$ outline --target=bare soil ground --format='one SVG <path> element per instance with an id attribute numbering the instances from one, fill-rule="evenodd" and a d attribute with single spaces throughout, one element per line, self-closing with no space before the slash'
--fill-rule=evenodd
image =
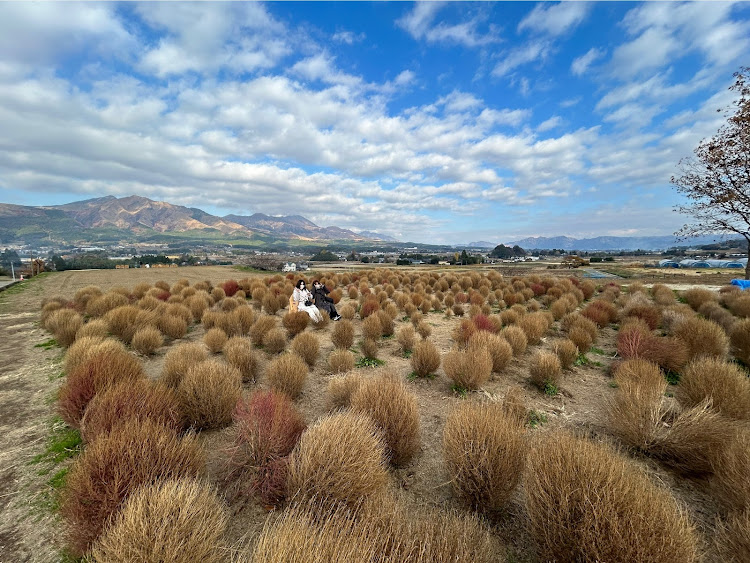
<path id="1" fill-rule="evenodd" d="M 0 563 L 59 561 L 64 540 L 61 523 L 48 508 L 52 498 L 48 475 L 40 475 L 44 468 L 30 462 L 44 450 L 54 412 L 54 395 L 60 384 L 62 349 L 37 347 L 52 337 L 38 326 L 42 298 L 58 295 L 71 299 L 77 290 L 92 284 L 106 290 L 116 286 L 132 287 L 139 282 L 163 280 L 171 284 L 179 280 L 220 282 L 249 276 L 230 267 L 191 267 L 175 269 L 76 271 L 47 274 L 28 281 L 22 289 L 16 287 L 0 294 Z M 608 368 L 614 358 L 616 330 L 611 327 L 602 331 L 596 346 L 601 353 L 589 353 L 590 364 L 575 367 L 565 373 L 559 395 L 547 397 L 528 382 L 528 358 L 539 349 L 549 348 L 557 330 L 553 328 L 540 345 L 530 347 L 523 357 L 514 359 L 504 374 L 493 378 L 482 390 L 463 399 L 451 391 L 450 381 L 440 369 L 436 378 L 409 383 L 419 402 L 422 428 L 422 450 L 408 467 L 392 471 L 392 485 L 409 502 L 445 507 L 458 507 L 442 465 L 442 433 L 447 413 L 461 401 L 503 396 L 513 386 L 521 386 L 527 407 L 546 417 L 547 422 L 532 431 L 534 435 L 558 427 L 576 429 L 610 441 L 602 411 L 606 399 L 612 392 Z M 707 560 L 717 560 L 709 543 L 713 533 L 715 508 L 702 483 L 679 478 L 651 459 L 637 459 L 656 481 L 666 484 L 685 505 L 703 535 Z M 515 561 L 537 561 L 527 529 L 520 491 L 505 512 L 496 516 L 491 524 L 503 543 L 503 554 Z M 326 413 L 326 385 L 331 376 L 326 360 L 333 347 L 330 337 L 333 322 L 324 331 L 314 331 L 321 343 L 320 358 L 309 376 L 302 396 L 296 402 L 308 424 Z M 268 514 L 261 506 L 251 503 L 231 507 L 233 513 L 228 541 L 236 546 L 257 536 Z M 452 346 L 451 332 L 458 320 L 432 312 L 425 317 L 433 330 L 430 338 L 444 355 Z M 409 361 L 400 355 L 395 337 L 382 342 L 379 356 L 388 368 L 405 377 L 412 370 Z M 668 279 L 643 279 L 648 283 L 680 284 L 680 288 L 695 285 L 725 285 L 734 275 L 672 276 Z M 499 270 L 507 276 L 542 275 L 572 275 L 571 271 L 512 267 Z M 203 432 L 200 437 L 209 452 L 216 452 L 228 441 L 228 431 Z M 158 378 L 169 343 L 144 362 L 150 377 Z M 221 462 L 215 455 L 208 464 L 209 477 L 217 478 Z M 200 340 L 205 332 L 196 324 L 183 340 Z M 270 357 L 262 353 L 261 375 Z M 265 387 L 263 375 L 256 386 Z M 639 275 L 619 283 L 635 281 Z M 360 321 L 354 323 L 359 336 Z M 397 319 L 397 330 L 403 321 Z"/>

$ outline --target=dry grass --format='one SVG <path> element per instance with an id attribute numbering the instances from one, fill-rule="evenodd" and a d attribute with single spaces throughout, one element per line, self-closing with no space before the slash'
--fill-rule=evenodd
<path id="1" fill-rule="evenodd" d="M 164 344 L 164 340 L 160 331 L 153 327 L 145 327 L 136 331 L 131 342 L 131 348 L 144 355 L 151 355 Z"/>
<path id="2" fill-rule="evenodd" d="M 101 352 L 114 350 L 123 352 L 127 352 L 124 346 L 119 340 L 95 336 L 85 336 L 77 339 L 67 350 L 64 357 L 64 367 L 63 371 L 67 374 L 72 373 L 80 364 L 84 363 Z"/>
<path id="3" fill-rule="evenodd" d="M 89 403 L 97 394 L 114 385 L 121 382 L 131 383 L 146 378 L 141 362 L 134 356 L 121 348 L 103 348 L 76 366 L 74 370 L 68 374 L 60 389 L 58 396 L 57 409 L 61 417 L 71 426 L 77 428 Z"/>
<path id="4" fill-rule="evenodd" d="M 96 394 L 89 403 L 82 418 L 80 430 L 84 441 L 90 443 L 99 436 L 108 432 L 120 422 L 150 419 L 176 431 L 182 428 L 183 423 L 178 401 L 175 392 L 167 386 L 144 379 L 116 383 Z"/>
<path id="5" fill-rule="evenodd" d="M 403 381 L 392 372 L 383 372 L 361 382 L 351 395 L 350 404 L 352 410 L 369 416 L 381 432 L 385 441 L 387 458 L 395 465 L 400 466 L 409 463 L 420 447 L 420 430 L 419 411 L 415 395 L 409 391 Z"/>
<path id="6" fill-rule="evenodd" d="M 272 391 L 255 391 L 249 400 L 238 400 L 233 416 L 233 442 L 227 453 L 223 481 L 231 496 L 258 497 L 264 505 L 275 505 L 284 497 L 287 473 L 287 457 L 291 452 L 306 427 L 301 415 L 286 395 Z"/>
<path id="7" fill-rule="evenodd" d="M 614 396 L 609 399 L 606 411 L 609 421 L 609 427 L 613 434 L 629 446 L 647 451 L 654 446 L 664 413 L 662 403 L 667 384 L 657 365 L 642 359 L 633 359 L 622 362 L 616 369 L 614 379 L 618 388 Z"/>
<path id="8" fill-rule="evenodd" d="M 732 352 L 735 357 L 743 362 L 746 366 L 750 366 L 750 319 L 744 319 L 746 320 L 737 321 L 733 326 L 730 332 L 730 339 Z"/>
<path id="9" fill-rule="evenodd" d="M 101 296 L 92 298 L 87 302 L 85 310 L 87 315 L 94 317 L 101 317 L 110 311 L 128 304 L 129 300 L 128 297 L 120 293 L 114 292 L 109 292 Z"/>
<path id="10" fill-rule="evenodd" d="M 382 327 L 379 316 L 376 314 L 372 314 L 364 319 L 362 322 L 362 334 L 364 339 L 377 340 L 382 336 Z"/>
<path id="11" fill-rule="evenodd" d="M 217 354 L 222 351 L 228 339 L 227 334 L 220 328 L 215 327 L 206 331 L 206 332 L 203 338 L 203 342 L 211 353 Z"/>
<path id="12" fill-rule="evenodd" d="M 161 376 L 161 381 L 172 388 L 177 388 L 190 367 L 207 359 L 208 355 L 204 346 L 199 343 L 195 342 L 193 343 L 180 343 L 174 346 L 170 347 L 165 356 L 163 368 Z"/>
<path id="13" fill-rule="evenodd" d="M 534 345 L 539 343 L 549 326 L 548 322 L 543 313 L 530 313 L 521 318 L 516 325 L 523 330 L 527 338 L 528 344 Z"/>
<path id="14" fill-rule="evenodd" d="M 157 322 L 157 327 L 167 336 L 173 339 L 180 339 L 187 333 L 188 323 L 184 318 L 176 315 L 167 314 L 158 317 Z"/>
<path id="15" fill-rule="evenodd" d="M 739 420 L 750 420 L 750 381 L 745 371 L 735 364 L 714 358 L 706 357 L 695 360 L 687 365 L 680 380 L 678 398 L 681 404 L 691 408 L 707 399 L 711 399 L 712 407 L 726 417 Z"/>
<path id="16" fill-rule="evenodd" d="M 738 294 L 738 296 L 732 299 L 727 301 L 727 305 L 730 311 L 736 316 L 742 318 L 750 318 L 750 296 L 742 294 Z"/>
<path id="17" fill-rule="evenodd" d="M 692 317 L 680 322 L 674 329 L 674 336 L 684 341 L 687 346 L 689 354 L 689 359 L 693 359 L 703 356 L 713 357 L 723 359 L 727 356 L 729 348 L 729 339 L 721 326 L 709 320 L 696 317 Z"/>
<path id="18" fill-rule="evenodd" d="M 327 385 L 327 402 L 329 411 L 345 408 L 349 407 L 352 395 L 359 387 L 362 382 L 361 375 L 354 373 L 346 373 L 343 375 L 330 378 Z"/>
<path id="19" fill-rule="evenodd" d="M 323 417 L 305 431 L 290 458 L 287 490 L 289 498 L 296 501 L 309 501 L 315 498 L 324 508 L 339 505 L 354 508 L 367 498 L 382 494 L 387 486 L 388 480 L 385 445 L 379 431 L 368 416 L 349 412 L 340 412 Z"/>
<path id="20" fill-rule="evenodd" d="M 556 353 L 544 351 L 540 351 L 532 357 L 529 366 L 530 381 L 537 387 L 546 392 L 551 392 L 559 387 L 562 374 L 562 365 Z"/>
<path id="21" fill-rule="evenodd" d="M 448 473 L 456 494 L 473 507 L 485 511 L 495 511 L 504 507 L 521 479 L 528 448 L 528 444 L 522 422 L 507 413 L 500 403 L 467 403 L 455 408 L 447 418 L 443 435 L 443 449 Z"/>
<path id="22" fill-rule="evenodd" d="M 750 508 L 743 511 L 730 513 L 727 518 L 717 524 L 717 534 L 715 540 L 718 551 L 723 561 L 727 563 L 745 563 L 750 560 Z"/>
<path id="23" fill-rule="evenodd" d="M 560 431 L 550 433 L 530 453 L 524 479 L 527 511 L 530 519 L 530 530 L 539 545 L 540 558 L 547 560 L 596 562 L 607 561 L 693 562 L 698 560 L 698 541 L 694 527 L 669 493 L 653 484 L 637 465 L 605 446 Z"/>
<path id="24" fill-rule="evenodd" d="M 339 309 L 339 313 L 343 319 L 350 320 L 350 321 L 354 319 L 356 312 L 353 306 L 348 303 Z"/>
<path id="25" fill-rule="evenodd" d="M 279 354 L 285 350 L 287 342 L 285 332 L 279 328 L 273 328 L 267 332 L 263 338 L 263 349 L 270 354 Z"/>
<path id="26" fill-rule="evenodd" d="M 711 301 L 705 303 L 698 308 L 698 313 L 704 317 L 720 325 L 728 334 L 737 320 L 731 312 L 724 308 L 715 301 Z"/>
<path id="27" fill-rule="evenodd" d="M 443 367 L 446 374 L 453 382 L 455 388 L 463 390 L 476 390 L 489 380 L 493 366 L 493 360 L 487 349 L 480 345 L 477 345 L 468 349 L 462 349 L 454 348 L 443 357 Z"/>
<path id="28" fill-rule="evenodd" d="M 378 341 L 373 339 L 366 338 L 360 342 L 360 348 L 364 356 L 371 359 L 376 359 L 378 355 L 379 349 Z"/>
<path id="29" fill-rule="evenodd" d="M 195 561 L 218 563 L 225 561 L 224 533 L 228 522 L 227 512 L 213 487 L 194 479 L 181 478 L 138 487 L 127 499 L 113 521 L 92 548 L 93 560 L 116 563 L 169 561 L 175 563 L 187 563 Z"/>
<path id="30" fill-rule="evenodd" d="M 318 338 L 313 333 L 304 333 L 296 335 L 291 343 L 291 351 L 300 356 L 310 368 L 313 368 L 318 358 L 320 346 Z"/>
<path id="31" fill-rule="evenodd" d="M 266 376 L 269 384 L 273 390 L 283 393 L 293 399 L 297 398 L 301 392 L 308 374 L 308 367 L 304 360 L 298 355 L 294 353 L 287 353 L 274 358 L 268 365 L 266 372 Z"/>
<path id="32" fill-rule="evenodd" d="M 332 341 L 335 347 L 341 349 L 348 349 L 354 344 L 354 328 L 352 323 L 350 320 L 342 319 L 334 325 L 331 336 Z"/>
<path id="33" fill-rule="evenodd" d="M 214 359 L 208 359 L 190 367 L 181 381 L 177 390 L 177 394 L 186 424 L 198 430 L 224 427 L 229 425 L 232 420 L 232 412 L 242 392 L 242 375 L 237 369 L 227 364 Z"/>
<path id="34" fill-rule="evenodd" d="M 497 374 L 502 373 L 509 363 L 513 356 L 513 349 L 506 339 L 497 334 L 485 331 L 478 331 L 470 337 L 467 348 L 472 349 L 476 347 L 485 349 L 490 355 L 492 362 L 492 372 Z"/>
<path id="35" fill-rule="evenodd" d="M 61 514 L 66 525 L 70 552 L 77 557 L 82 556 L 102 532 L 108 521 L 120 508 L 125 498 L 140 486 L 150 484 L 159 479 L 163 480 L 183 477 L 197 477 L 202 474 L 205 461 L 199 444 L 192 435 L 180 438 L 171 430 L 156 422 L 150 420 L 122 423 L 89 445 L 74 462 L 67 476 L 61 506 Z"/>
<path id="36" fill-rule="evenodd" d="M 441 359 L 439 351 L 431 341 L 427 340 L 423 340 L 415 345 L 410 361 L 415 374 L 420 377 L 426 377 L 432 374 L 439 368 Z"/>
<path id="37" fill-rule="evenodd" d="M 82 338 L 95 336 L 94 337 L 106 338 L 109 334 L 109 329 L 108 325 L 104 319 L 92 319 L 83 325 L 76 333 L 76 342 Z"/>
<path id="38" fill-rule="evenodd" d="M 560 362 L 562 369 L 568 369 L 572 367 L 579 354 L 579 351 L 575 343 L 570 338 L 565 338 L 563 339 L 556 339 L 552 345 L 552 350 L 557 356 Z"/>

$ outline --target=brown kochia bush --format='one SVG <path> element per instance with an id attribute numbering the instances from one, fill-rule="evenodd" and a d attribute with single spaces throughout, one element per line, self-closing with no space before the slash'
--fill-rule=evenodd
<path id="1" fill-rule="evenodd" d="M 214 359 L 208 359 L 190 367 L 177 388 L 177 394 L 186 424 L 196 429 L 207 429 L 224 427 L 230 425 L 232 418 L 232 412 L 237 401 L 240 397 L 242 389 L 242 377 L 238 369 Z"/>
<path id="2" fill-rule="evenodd" d="M 476 390 L 490 379 L 493 363 L 490 353 L 480 344 L 467 349 L 461 349 L 455 348 L 448 352 L 443 359 L 443 367 L 446 374 L 453 382 L 455 388 L 466 390 Z"/>
<path id="3" fill-rule="evenodd" d="M 234 425 L 234 440 L 227 454 L 224 476 L 224 483 L 234 495 L 257 496 L 266 505 L 275 505 L 284 497 L 286 481 L 288 457 L 306 426 L 302 417 L 286 395 L 272 391 L 255 391 L 249 400 L 239 400 L 233 413 Z"/>
<path id="4" fill-rule="evenodd" d="M 627 445 L 647 451 L 654 446 L 663 416 L 662 402 L 667 383 L 657 365 L 643 359 L 631 359 L 623 362 L 616 369 L 614 379 L 618 389 L 608 403 L 606 411 L 609 419 L 609 426 L 613 433 Z"/>
<path id="5" fill-rule="evenodd" d="M 524 480 L 527 510 L 531 524 L 530 529 L 540 548 L 540 559 L 564 561 L 609 561 L 692 562 L 698 560 L 698 540 L 694 527 L 669 493 L 653 484 L 637 465 L 605 446 L 559 431 L 548 434 L 529 454 Z"/>
<path id="6" fill-rule="evenodd" d="M 685 367 L 680 380 L 677 397 L 680 403 L 688 407 L 692 407 L 707 399 L 711 400 L 712 408 L 729 418 L 740 420 L 750 420 L 750 380 L 742 369 L 735 364 L 714 358 L 703 357 L 693 361 Z"/>
<path id="7" fill-rule="evenodd" d="M 70 374 L 77 367 L 92 357 L 97 355 L 102 352 L 106 351 L 115 350 L 121 352 L 126 352 L 126 348 L 120 341 L 113 338 L 106 338 L 98 336 L 86 336 L 78 339 L 69 347 L 64 356 L 64 365 L 63 370 L 66 374 Z"/>
<path id="8" fill-rule="evenodd" d="M 117 563 L 127 563 L 135 561 L 168 561 L 176 563 L 187 563 L 195 561 L 218 563 L 224 561 L 227 548 L 224 542 L 224 534 L 228 520 L 226 508 L 212 487 L 199 480 L 184 478 L 145 484 L 138 488 L 128 497 L 112 522 L 92 548 L 93 560 Z"/>
<path id="9" fill-rule="evenodd" d="M 304 331 L 307 327 L 311 317 L 306 313 L 302 311 L 296 312 L 287 312 L 282 319 L 282 325 L 287 331 L 290 338 Z"/>
<path id="10" fill-rule="evenodd" d="M 278 354 L 284 351 L 286 347 L 286 337 L 282 329 L 278 328 L 273 328 L 264 335 L 263 342 L 263 346 L 265 351 L 271 354 Z"/>
<path id="11" fill-rule="evenodd" d="M 724 330 L 719 325 L 712 321 L 696 317 L 692 317 L 684 320 L 678 324 L 674 329 L 674 336 L 684 341 L 687 346 L 689 354 L 689 360 L 703 356 L 708 356 L 722 359 L 727 356 L 729 347 L 729 340 Z"/>
<path id="12" fill-rule="evenodd" d="M 721 504 L 724 511 L 731 510 L 737 511 L 750 510 L 750 489 L 747 485 L 750 480 L 750 431 L 745 427 L 733 435 L 726 435 L 727 446 L 715 460 L 714 467 L 714 474 L 710 482 L 713 495 Z"/>
<path id="13" fill-rule="evenodd" d="M 674 337 L 664 337 L 658 336 L 651 331 L 645 322 L 640 319 L 630 319 L 621 327 L 617 337 L 617 349 L 620 356 L 625 359 L 641 358 L 656 363 L 667 371 L 680 371 L 690 357 L 687 346 L 682 340 Z"/>
<path id="14" fill-rule="evenodd" d="M 347 373 L 342 376 L 332 377 L 328 382 L 327 389 L 328 401 L 327 399 L 328 409 L 331 411 L 349 407 L 352 395 L 358 388 L 363 380 L 359 374 L 353 373 Z"/>
<path id="15" fill-rule="evenodd" d="M 510 345 L 513 351 L 513 356 L 521 356 L 526 350 L 528 344 L 528 340 L 524 331 L 520 327 L 514 326 L 508 326 L 501 331 L 500 334 Z"/>
<path id="16" fill-rule="evenodd" d="M 177 431 L 182 427 L 182 417 L 175 392 L 170 388 L 160 383 L 155 383 L 145 378 L 132 381 L 126 381 L 115 384 L 95 395 L 88 405 L 81 422 L 81 436 L 85 442 L 91 442 L 99 436 L 109 431 L 120 422 L 148 419 L 162 424 Z"/>
<path id="17" fill-rule="evenodd" d="M 523 330 L 527 338 L 528 344 L 534 345 L 539 343 L 541 339 L 549 327 L 548 322 L 543 313 L 538 312 L 536 313 L 527 314 L 518 321 L 517 326 Z"/>
<path id="18" fill-rule="evenodd" d="M 315 364 L 318 358 L 320 345 L 317 337 L 311 333 L 301 333 L 294 337 L 291 343 L 291 351 L 297 354 L 306 362 L 308 366 L 312 368 Z"/>
<path id="19" fill-rule="evenodd" d="M 365 339 L 377 340 L 382 336 L 382 326 L 378 314 L 372 314 L 364 319 L 362 323 L 362 334 Z"/>
<path id="20" fill-rule="evenodd" d="M 350 405 L 352 410 L 368 415 L 382 433 L 386 447 L 386 454 L 390 462 L 397 466 L 407 464 L 420 448 L 420 429 L 419 412 L 416 398 L 407 388 L 401 379 L 391 372 L 384 372 L 378 375 L 363 380 L 351 396 Z"/>
<path id="21" fill-rule="evenodd" d="M 203 342 L 210 351 L 215 354 L 221 352 L 228 339 L 227 334 L 220 328 L 215 327 L 207 330 L 203 338 Z"/>
<path id="22" fill-rule="evenodd" d="M 110 518 L 117 512 L 125 498 L 140 486 L 172 478 L 200 476 L 204 472 L 205 461 L 200 446 L 195 438 L 189 435 L 181 438 L 172 430 L 159 423 L 149 420 L 129 421 L 116 426 L 89 445 L 73 464 L 67 476 L 61 504 L 61 513 L 66 524 L 68 541 L 72 554 L 77 557 L 82 556 L 101 533 Z"/>
<path id="23" fill-rule="evenodd" d="M 160 331 L 154 327 L 149 326 L 137 330 L 134 335 L 131 342 L 131 347 L 138 352 L 145 355 L 149 355 L 153 354 L 155 350 L 164 344 L 164 340 Z"/>
<path id="24" fill-rule="evenodd" d="M 710 302 L 718 302 L 718 295 L 712 291 L 702 288 L 692 288 L 682 293 L 685 300 L 692 309 L 696 311 L 705 303 Z"/>
<path id="25" fill-rule="evenodd" d="M 344 373 L 354 369 L 354 356 L 348 349 L 335 349 L 330 353 L 328 360 L 329 367 L 333 373 Z"/>
<path id="26" fill-rule="evenodd" d="M 481 510 L 492 511 L 500 509 L 506 504 L 521 478 L 528 449 L 528 444 L 522 422 L 508 414 L 501 403 L 468 403 L 459 406 L 450 413 L 446 421 L 443 436 L 443 447 L 448 473 L 456 493 L 473 507 Z"/>
<path id="27" fill-rule="evenodd" d="M 265 374 L 272 389 L 285 394 L 292 399 L 297 398 L 301 392 L 308 373 L 308 366 L 300 356 L 295 353 L 286 353 L 275 358 L 269 363 Z"/>
<path id="28" fill-rule="evenodd" d="M 557 355 L 553 352 L 542 351 L 537 353 L 532 357 L 529 368 L 530 377 L 530 381 L 539 388 L 547 392 L 557 388 L 561 382 L 562 368 L 561 363 Z"/>
<path id="29" fill-rule="evenodd" d="M 223 350 L 224 357 L 228 363 L 238 369 L 242 375 L 243 382 L 255 381 L 257 375 L 258 365 L 258 360 L 252 347 L 252 343 L 248 338 L 240 337 L 231 337 L 225 344 Z"/>
<path id="30" fill-rule="evenodd" d="M 208 355 L 204 346 L 199 343 L 191 342 L 193 343 L 179 343 L 170 348 L 166 354 L 161 377 L 161 381 L 170 387 L 177 388 L 190 367 L 207 359 Z"/>
<path id="31" fill-rule="evenodd" d="M 558 339 L 553 342 L 552 349 L 557 356 L 563 369 L 569 369 L 574 363 L 578 356 L 579 351 L 575 343 L 571 340 L 567 338 L 562 339 Z"/>
<path id="32" fill-rule="evenodd" d="M 275 317 L 268 315 L 260 315 L 250 329 L 249 334 L 252 341 L 255 346 L 259 347 L 263 345 L 263 341 L 266 334 L 273 329 L 276 328 L 276 321 Z"/>
<path id="33" fill-rule="evenodd" d="M 308 501 L 315 499 L 323 511 L 337 505 L 345 505 L 353 509 L 367 498 L 381 494 L 385 491 L 388 481 L 385 447 L 381 434 L 368 416 L 344 411 L 321 418 L 304 432 L 290 458 L 287 492 L 289 498 L 296 501 Z"/>
<path id="34" fill-rule="evenodd" d="M 351 321 L 344 319 L 336 323 L 333 328 L 331 336 L 334 347 L 341 349 L 348 349 L 353 345 L 354 339 L 354 328 Z"/>
<path id="35" fill-rule="evenodd" d="M 397 334 L 397 339 L 401 353 L 404 354 L 413 350 L 415 343 L 415 332 L 413 327 L 409 325 L 403 325 L 399 330 Z"/>
<path id="36" fill-rule="evenodd" d="M 468 344 L 468 349 L 473 349 L 478 347 L 486 350 L 490 355 L 492 362 L 492 373 L 501 373 L 513 357 L 513 350 L 510 344 L 500 335 L 485 331 L 478 331 L 470 337 Z"/>
<path id="37" fill-rule="evenodd" d="M 378 341 L 373 339 L 366 338 L 360 342 L 360 348 L 365 358 L 376 359 L 378 355 L 379 349 Z"/>
<path id="38" fill-rule="evenodd" d="M 750 319 L 746 319 L 741 321 L 737 321 L 733 326 L 730 332 L 730 339 L 733 355 L 747 365 L 750 366 Z"/>
<path id="39" fill-rule="evenodd" d="M 415 374 L 420 377 L 426 377 L 434 373 L 440 367 L 440 354 L 434 344 L 428 340 L 423 340 L 415 345 L 411 358 L 411 364 Z"/>
<path id="40" fill-rule="evenodd" d="M 745 563 L 750 560 L 750 509 L 745 509 L 747 510 L 730 513 L 726 519 L 720 522 L 717 526 L 717 534 L 715 542 L 722 561 L 728 563 Z"/>
<path id="41" fill-rule="evenodd" d="M 145 373 L 142 365 L 138 359 L 124 349 L 112 348 L 104 348 L 99 352 L 80 363 L 73 371 L 69 373 L 59 391 L 57 407 L 62 418 L 72 427 L 78 427 L 89 403 L 95 395 L 116 384 L 122 382 L 131 383 L 145 378 Z"/>
<path id="42" fill-rule="evenodd" d="M 53 334 L 57 343 L 64 347 L 68 347 L 75 341 L 77 333 L 84 323 L 83 318 L 75 311 L 71 309 L 63 308 L 54 311 L 50 314 L 45 323 L 47 330 Z"/>
<path id="43" fill-rule="evenodd" d="M 167 336 L 173 339 L 178 339 L 183 337 L 187 332 L 188 324 L 186 320 L 179 316 L 168 314 L 157 317 L 157 327 Z"/>

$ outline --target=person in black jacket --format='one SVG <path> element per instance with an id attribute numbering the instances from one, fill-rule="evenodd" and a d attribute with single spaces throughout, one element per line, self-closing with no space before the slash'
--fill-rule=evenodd
<path id="1" fill-rule="evenodd" d="M 313 287 L 312 292 L 315 305 L 321 310 L 326 311 L 331 319 L 335 321 L 339 320 L 341 317 L 337 312 L 332 298 L 328 296 L 330 292 L 325 285 L 321 284 L 317 279 L 312 283 Z"/>

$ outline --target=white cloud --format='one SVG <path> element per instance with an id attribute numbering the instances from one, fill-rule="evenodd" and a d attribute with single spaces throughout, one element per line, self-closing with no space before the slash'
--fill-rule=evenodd
<path id="1" fill-rule="evenodd" d="M 331 38 L 334 42 L 343 43 L 349 45 L 353 45 L 360 42 L 364 41 L 367 35 L 363 32 L 359 33 L 355 33 L 351 31 L 341 31 L 333 34 Z"/>
<path id="2" fill-rule="evenodd" d="M 545 41 L 534 41 L 523 46 L 506 52 L 501 55 L 501 59 L 492 71 L 492 75 L 500 77 L 507 74 L 521 66 L 537 60 L 543 60 L 550 54 L 551 46 Z"/>
<path id="3" fill-rule="evenodd" d="M 539 132 L 545 132 L 549 130 L 554 129 L 562 125 L 563 121 L 560 116 L 554 116 L 540 123 L 536 129 Z"/>
<path id="4" fill-rule="evenodd" d="M 573 29 L 583 22 L 589 11 L 591 5 L 587 2 L 561 2 L 556 4 L 540 3 L 518 24 L 518 31 L 530 30 L 556 36 L 561 35 Z"/>
<path id="5" fill-rule="evenodd" d="M 442 2 L 420 1 L 415 3 L 413 10 L 396 21 L 397 25 L 409 33 L 414 39 L 423 40 L 429 43 L 440 43 L 457 44 L 469 47 L 476 47 L 496 42 L 499 40 L 492 28 L 486 33 L 481 33 L 478 29 L 480 19 L 475 17 L 467 21 L 455 24 L 447 24 L 443 22 L 435 22 L 438 12 L 446 5 Z"/>
<path id="6" fill-rule="evenodd" d="M 586 73 L 591 65 L 597 60 L 601 58 L 605 55 L 606 51 L 595 47 L 590 49 L 583 55 L 574 60 L 571 65 L 571 70 L 575 76 L 580 76 Z"/>

